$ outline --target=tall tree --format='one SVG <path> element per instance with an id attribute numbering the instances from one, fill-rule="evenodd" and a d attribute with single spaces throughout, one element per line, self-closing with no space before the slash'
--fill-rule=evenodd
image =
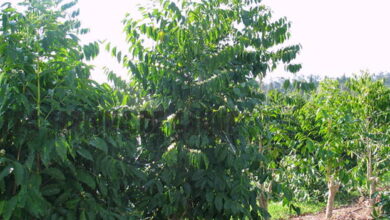
<path id="1" fill-rule="evenodd" d="M 388 169 L 383 169 L 390 164 L 390 159 L 386 156 L 389 152 L 388 147 L 390 143 L 389 135 L 390 129 L 390 89 L 386 87 L 383 80 L 374 81 L 369 75 L 364 75 L 362 76 L 349 79 L 347 85 L 351 95 L 349 100 L 354 106 L 353 111 L 355 119 L 359 121 L 359 126 L 356 127 L 356 136 L 362 147 L 359 151 L 355 152 L 362 161 L 366 161 L 366 178 L 369 190 L 369 206 L 372 214 L 374 210 L 375 200 L 374 196 L 379 179 L 378 177 L 384 172 L 388 172 Z M 364 167 L 362 162 L 360 165 Z"/>
<path id="2" fill-rule="evenodd" d="M 263 77 L 279 63 L 285 63 L 288 70 L 294 72 L 301 66 L 290 64 L 301 47 L 297 45 L 285 47 L 279 46 L 289 38 L 289 24 L 285 18 L 277 19 L 272 18 L 271 13 L 259 0 L 244 0 L 178 1 L 162 0 L 158 6 L 143 10 L 144 20 L 138 21 L 128 18 L 125 27 L 129 44 L 130 55 L 125 56 L 115 48 L 111 50 L 131 71 L 134 83 L 143 88 L 145 100 L 145 110 L 141 127 L 142 154 L 139 159 L 145 164 L 149 180 L 142 190 L 147 194 L 137 204 L 144 212 L 144 216 L 172 219 L 197 218 L 242 219 L 246 217 L 256 219 L 267 216 L 267 212 L 258 206 L 256 199 L 260 192 L 251 182 L 265 175 L 258 169 L 263 158 L 257 144 L 251 142 L 252 135 L 249 131 L 250 127 L 244 119 L 251 116 L 251 112 L 260 101 L 262 96 L 259 92 L 259 84 L 256 79 Z"/>
<path id="3" fill-rule="evenodd" d="M 80 28 L 80 23 L 77 19 L 78 11 L 73 9 L 75 2 L 70 2 L 39 0 L 27 0 L 15 7 L 10 3 L 3 4 L 0 9 L 0 188 L 0 219 L 128 219 L 131 186 L 137 183 L 134 177 L 136 170 L 133 165 L 136 151 L 136 125 L 133 114 L 118 107 L 127 104 L 125 97 L 112 90 L 107 84 L 101 86 L 89 79 L 90 67 L 83 61 L 96 55 L 99 50 L 96 43 L 81 46 L 78 36 L 88 30 Z"/>
<path id="4" fill-rule="evenodd" d="M 338 81 L 334 80 L 324 80 L 310 100 L 302 109 L 301 124 L 303 131 L 302 135 L 305 136 L 305 140 L 315 144 L 318 148 L 315 152 L 316 162 L 322 172 L 325 176 L 328 184 L 328 195 L 326 211 L 326 218 L 331 218 L 333 209 L 335 196 L 339 188 L 341 183 L 346 181 L 349 164 L 352 159 L 350 155 L 351 149 L 355 146 L 349 144 L 354 138 L 354 130 L 356 127 L 356 121 L 354 120 L 352 112 L 353 106 L 349 101 L 349 96 L 348 92 L 342 89 Z"/>

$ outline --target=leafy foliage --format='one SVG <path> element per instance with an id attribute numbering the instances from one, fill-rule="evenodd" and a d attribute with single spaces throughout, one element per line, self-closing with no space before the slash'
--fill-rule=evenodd
<path id="1" fill-rule="evenodd" d="M 141 9 L 145 18 L 141 21 L 135 21 L 129 17 L 124 21 L 129 47 L 129 55 L 108 44 L 107 49 L 132 73 L 129 84 L 107 68 L 105 72 L 112 85 L 98 84 L 89 78 L 91 67 L 84 62 L 93 58 L 100 52 L 98 42 L 81 45 L 79 36 L 88 32 L 77 19 L 79 11 L 72 9 L 77 1 L 64 1 L 28 0 L 15 7 L 10 2 L 0 6 L 0 213 L 2 219 L 259 219 L 270 217 L 266 205 L 260 204 L 261 199 L 280 201 L 298 213 L 297 201 L 316 198 L 322 200 L 328 178 L 334 177 L 341 183 L 344 191 L 361 187 L 388 172 L 390 91 L 383 80 L 375 81 L 368 76 L 339 80 L 323 80 L 317 88 L 316 82 L 285 81 L 281 89 L 262 92 L 259 81 L 279 64 L 283 63 L 288 71 L 296 72 L 301 66 L 292 63 L 300 49 L 299 45 L 279 46 L 289 38 L 289 24 L 285 18 L 275 19 L 260 0 L 161 1 L 157 6 Z M 369 170 L 369 164 L 373 165 L 373 176 L 365 175 L 364 169 Z M 386 208 L 388 198 L 384 193 L 380 205 Z M 376 216 L 389 214 L 385 209 Z"/>
<path id="2" fill-rule="evenodd" d="M 380 198 L 379 202 L 376 203 L 376 207 L 381 211 L 375 210 L 374 213 L 373 212 L 375 219 L 388 219 L 390 216 L 390 195 L 389 191 L 386 191 L 382 193 L 376 193 L 375 196 Z"/>
<path id="3" fill-rule="evenodd" d="M 256 134 L 250 132 L 251 126 L 246 122 L 256 105 L 260 104 L 262 98 L 256 78 L 263 76 L 280 62 L 289 64 L 299 50 L 299 46 L 285 47 L 275 50 L 275 46 L 285 41 L 289 36 L 288 31 L 289 25 L 284 18 L 273 21 L 269 10 L 262 6 L 259 1 L 226 1 L 215 0 L 202 2 L 188 1 L 181 1 L 177 4 L 172 1 L 161 1 L 160 8 L 144 9 L 144 21 L 127 20 L 125 29 L 130 47 L 130 55 L 125 55 L 123 59 L 124 63 L 131 71 L 135 81 L 144 91 L 145 96 L 150 98 L 145 104 L 142 125 L 141 139 L 143 150 L 140 160 L 147 165 L 146 172 L 149 180 L 145 186 L 146 196 L 137 204 L 144 212 L 145 216 L 176 219 L 191 218 L 228 218 L 241 219 L 245 217 L 256 219 L 267 215 L 265 210 L 259 208 L 256 201 L 259 190 L 252 184 L 252 180 L 261 179 L 264 173 L 258 171 L 259 165 L 264 159 L 256 144 L 250 141 Z M 289 70 L 298 70 L 299 65 L 286 65 Z M 112 52 L 119 58 L 124 56 L 113 47 Z"/>
<path id="4" fill-rule="evenodd" d="M 91 219 L 100 218 L 107 219 L 118 218 L 127 219 L 129 207 L 129 195 L 132 185 L 137 183 L 139 176 L 133 165 L 136 152 L 136 122 L 131 111 L 118 108 L 124 97 L 117 94 L 107 85 L 99 85 L 88 79 L 91 67 L 82 62 L 84 58 L 89 59 L 97 54 L 98 48 L 95 43 L 84 46 L 79 45 L 78 35 L 87 31 L 80 28 L 80 22 L 75 19 L 79 11 L 69 12 L 74 2 L 64 4 L 60 1 L 25 1 L 19 5 L 25 9 L 20 12 L 9 4 L 4 4 L 1 9 L 0 44 L 0 146 L 1 150 L 0 167 L 0 199 L 2 219 L 39 219 L 43 218 L 60 219 Z"/>

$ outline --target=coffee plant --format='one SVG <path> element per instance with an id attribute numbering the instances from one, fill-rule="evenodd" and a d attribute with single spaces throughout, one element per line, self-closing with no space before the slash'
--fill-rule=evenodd
<path id="1" fill-rule="evenodd" d="M 370 207 L 374 216 L 381 217 L 388 215 L 386 193 L 377 192 L 382 180 L 389 172 L 389 99 L 390 91 L 383 80 L 373 80 L 369 75 L 336 81 L 327 79 L 321 82 L 285 81 L 279 89 L 268 90 L 261 86 L 262 79 L 279 65 L 284 65 L 287 71 L 297 72 L 301 66 L 293 62 L 300 50 L 300 45 L 288 45 L 290 23 L 284 18 L 274 19 L 270 10 L 258 0 L 211 0 L 207 1 L 161 0 L 150 6 L 140 9 L 144 19 L 135 21 L 129 14 L 123 21 L 128 48 L 124 51 L 107 43 L 106 48 L 129 71 L 129 81 L 123 80 L 107 67 L 104 71 L 107 76 L 108 83 L 99 84 L 90 78 L 91 65 L 86 64 L 98 55 L 101 46 L 96 42 L 82 44 L 79 38 L 90 30 L 81 27 L 75 1 L 49 0 L 26 0 L 17 4 L 5 1 L 0 7 L 0 219 L 265 219 L 269 219 L 268 206 L 269 201 L 279 201 L 299 213 L 298 201 L 328 200 L 327 218 L 331 217 L 336 192 L 358 190 L 370 198 Z M 378 194 L 382 195 L 380 202 L 375 200 Z"/>
<path id="2" fill-rule="evenodd" d="M 257 135 L 248 131 L 252 126 L 245 122 L 262 98 L 256 79 L 263 77 L 279 63 L 286 63 L 288 70 L 297 71 L 300 66 L 289 64 L 295 57 L 300 47 L 296 45 L 275 49 L 276 45 L 283 43 L 288 37 L 289 24 L 284 18 L 273 21 L 270 11 L 257 1 L 231 1 L 213 0 L 200 2 L 190 1 L 162 1 L 155 8 L 143 9 L 144 20 L 140 22 L 132 19 L 127 20 L 125 26 L 130 54 L 124 56 L 115 47 L 111 50 L 119 58 L 123 58 L 124 65 L 129 68 L 135 83 L 141 87 L 147 100 L 144 104 L 144 112 L 141 116 L 141 140 L 143 151 L 139 159 L 146 165 L 145 172 L 149 179 L 144 188 L 146 194 L 136 205 L 143 208 L 145 216 L 167 219 L 201 218 L 236 219 L 250 218 L 255 219 L 267 216 L 267 211 L 258 207 L 257 198 L 261 191 L 251 182 L 264 177 L 259 167 L 264 157 L 256 144 L 251 140 Z"/>
<path id="3" fill-rule="evenodd" d="M 100 85 L 89 79 L 90 66 L 85 64 L 83 60 L 93 58 L 99 51 L 96 43 L 81 46 L 77 37 L 88 30 L 80 28 L 80 23 L 76 18 L 79 12 L 72 9 L 73 2 L 64 4 L 60 1 L 43 1 L 33 0 L 21 3 L 18 9 L 7 3 L 1 6 L 0 47 L 0 146 L 1 150 L 0 165 L 0 212 L 3 219 L 113 219 L 127 219 L 132 188 L 140 178 L 139 170 L 135 169 L 137 124 L 136 117 L 131 110 L 120 107 L 127 104 L 125 96 L 117 93 L 106 84 Z"/>

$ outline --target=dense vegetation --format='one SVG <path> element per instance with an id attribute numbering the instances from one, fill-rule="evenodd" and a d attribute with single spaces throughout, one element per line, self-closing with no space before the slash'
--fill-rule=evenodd
<path id="1" fill-rule="evenodd" d="M 282 63 L 290 73 L 300 70 L 300 64 L 292 64 L 300 49 L 299 45 L 281 46 L 289 37 L 289 24 L 285 18 L 275 19 L 259 0 L 163 1 L 155 8 L 143 9 L 144 20 L 136 21 L 128 17 L 124 23 L 129 47 L 126 53 L 108 44 L 106 48 L 130 71 L 130 83 L 124 82 L 112 72 L 107 75 L 112 84 L 98 84 L 89 78 L 91 67 L 85 63 L 99 54 L 99 45 L 95 42 L 82 46 L 78 37 L 88 32 L 77 19 L 79 11 L 74 9 L 75 2 L 36 0 L 26 0 L 17 7 L 8 2 L 0 6 L 0 213 L 1 219 L 263 219 L 269 218 L 268 204 L 271 200 L 280 202 L 299 213 L 298 201 L 327 201 L 327 217 L 331 216 L 336 194 L 357 191 L 371 198 L 372 213 L 378 217 L 389 215 L 387 194 L 383 194 L 380 203 L 376 204 L 376 189 L 389 174 L 390 114 L 390 90 L 382 80 L 374 80 L 368 75 L 348 79 L 341 83 L 336 80 L 324 80 L 318 85 L 308 82 L 285 82 L 280 90 L 263 91 L 259 83 L 264 76 Z"/>

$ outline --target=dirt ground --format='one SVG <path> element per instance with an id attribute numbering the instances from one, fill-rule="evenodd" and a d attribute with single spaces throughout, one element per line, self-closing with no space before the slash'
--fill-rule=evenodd
<path id="1" fill-rule="evenodd" d="M 332 219 L 337 220 L 371 220 L 370 212 L 367 206 L 368 201 L 364 201 L 350 206 L 343 207 L 333 210 L 333 214 Z M 325 216 L 325 212 L 319 212 L 321 213 L 314 214 L 310 214 L 302 216 L 290 218 L 290 220 L 321 220 L 326 219 Z"/>

